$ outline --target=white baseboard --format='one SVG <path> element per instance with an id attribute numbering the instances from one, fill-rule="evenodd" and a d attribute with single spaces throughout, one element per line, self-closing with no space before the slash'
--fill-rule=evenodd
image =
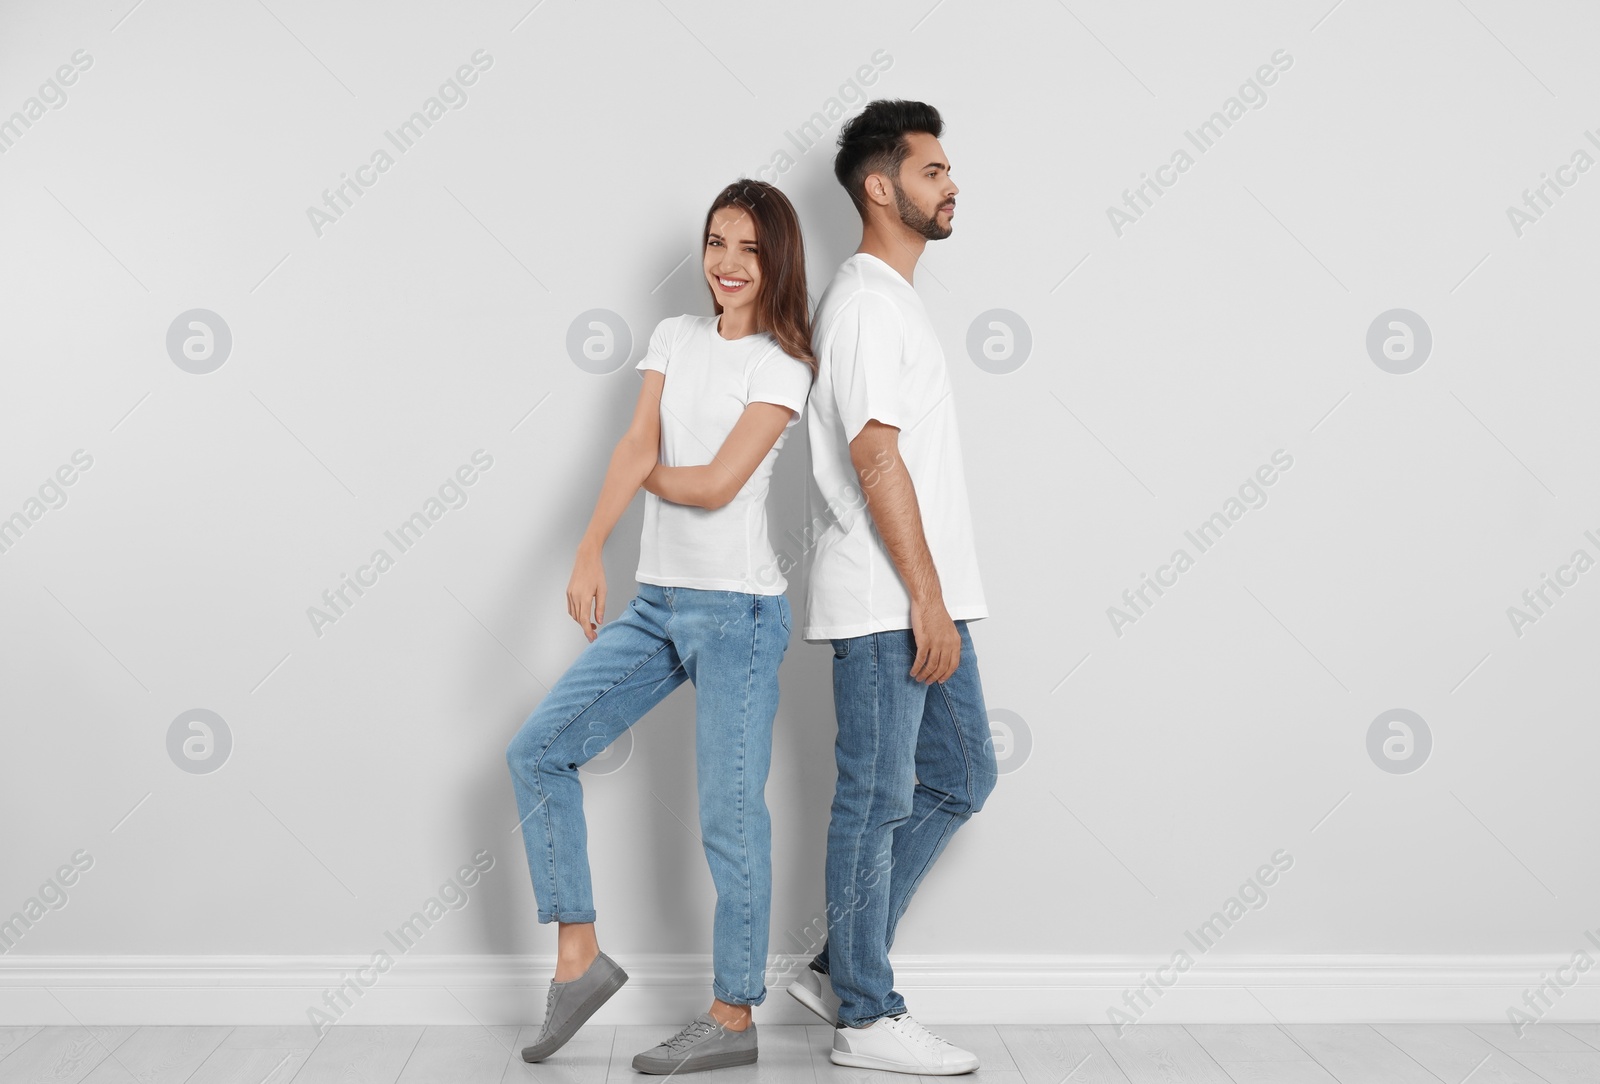
<path id="1" fill-rule="evenodd" d="M 1124 998 L 1170 960 L 1120 957 L 904 956 L 895 958 L 897 986 L 918 1018 L 928 1023 L 1108 1024 L 1111 1007 L 1142 1023 L 1245 1022 L 1506 1022 L 1508 1007 L 1524 1007 L 1524 993 L 1572 962 L 1570 956 L 1382 956 L 1218 956 L 1198 961 L 1145 1007 Z M 536 1025 L 554 960 L 546 956 L 402 956 L 385 973 L 374 972 L 370 956 L 46 956 L 11 953 L 0 957 L 0 1025 L 311 1025 L 312 1007 L 343 1024 Z M 595 1018 L 595 1023 L 679 1023 L 708 1004 L 710 958 L 699 955 L 622 956 L 631 981 Z M 774 956 L 766 1003 L 756 1011 L 760 1023 L 819 1023 L 782 990 L 805 956 Z M 1600 975 L 1583 973 L 1542 1015 L 1542 1021 L 1600 1021 Z M 324 995 L 346 983 L 347 1008 Z M 351 990 L 363 978 L 372 982 L 356 996 Z"/>

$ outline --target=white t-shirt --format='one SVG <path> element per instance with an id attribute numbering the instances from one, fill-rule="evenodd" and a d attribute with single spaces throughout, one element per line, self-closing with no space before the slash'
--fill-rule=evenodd
<path id="1" fill-rule="evenodd" d="M 850 457 L 849 444 L 870 418 L 899 428 L 898 449 L 914 486 L 924 532 L 952 620 L 988 617 L 977 561 L 954 401 L 944 354 L 920 296 L 898 272 L 875 256 L 858 252 L 844 262 L 819 302 L 812 339 L 820 366 L 808 422 L 814 476 L 824 509 L 808 508 L 807 524 L 827 524 L 816 538 L 803 631 L 805 641 L 840 639 L 911 627 L 909 593 L 873 522 Z"/>
<path id="2" fill-rule="evenodd" d="M 769 481 L 779 450 L 803 411 L 812 382 L 811 366 L 785 353 L 771 333 L 761 332 L 728 341 L 717 331 L 718 317 L 686 315 L 662 320 L 653 332 L 647 354 L 635 367 L 666 373 L 660 408 L 660 463 L 676 467 L 708 465 L 750 402 L 771 402 L 794 412 L 774 445 L 731 502 L 715 510 L 677 504 L 647 492 L 637 581 L 659 585 L 771 595 L 783 594 L 788 585 L 769 541 L 766 512 Z"/>

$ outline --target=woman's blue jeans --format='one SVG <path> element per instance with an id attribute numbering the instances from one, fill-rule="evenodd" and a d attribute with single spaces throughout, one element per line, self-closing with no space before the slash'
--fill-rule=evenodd
<path id="1" fill-rule="evenodd" d="M 777 672 L 790 638 L 790 609 L 785 597 L 640 584 L 640 591 L 621 614 L 607 622 L 522 725 L 507 751 L 540 922 L 592 922 L 595 918 L 578 767 L 596 756 L 686 679 L 694 684 L 696 699 L 696 757 L 701 838 L 717 894 L 713 926 L 713 996 L 729 1004 L 759 1004 L 764 1000 L 771 897 L 770 818 L 764 798 L 778 698 Z M 640 897 L 652 897 L 655 886 L 640 885 Z"/>

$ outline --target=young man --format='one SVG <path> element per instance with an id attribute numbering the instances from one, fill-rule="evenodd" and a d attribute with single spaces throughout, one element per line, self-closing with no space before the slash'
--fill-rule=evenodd
<path id="1" fill-rule="evenodd" d="M 831 1060 L 836 1064 L 925 1075 L 952 1075 L 977 1069 L 978 1058 L 935 1036 L 913 1020 L 894 984 L 888 952 L 908 901 L 955 831 L 981 806 L 996 782 L 996 766 L 968 621 L 988 616 L 976 559 L 955 410 L 945 358 L 912 278 L 926 242 L 950 236 L 957 189 L 940 143 L 941 119 L 935 108 L 919 102 L 878 99 L 842 128 L 834 170 L 863 219 L 862 241 L 821 298 L 812 336 L 819 367 L 808 424 L 814 475 L 829 510 L 815 548 L 803 638 L 833 644 L 837 779 L 826 857 L 828 943 L 789 989 L 791 994 L 836 1027 Z"/>

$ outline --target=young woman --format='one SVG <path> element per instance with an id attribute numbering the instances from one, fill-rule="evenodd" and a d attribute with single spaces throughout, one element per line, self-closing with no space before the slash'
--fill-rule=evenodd
<path id="1" fill-rule="evenodd" d="M 717 896 L 713 927 L 713 998 L 710 1008 L 667 1041 L 634 1057 L 633 1068 L 648 1073 L 688 1072 L 754 1062 L 758 1052 L 750 1008 L 763 1001 L 770 912 L 770 821 L 764 798 L 778 694 L 777 672 L 792 629 L 785 582 L 768 539 L 765 506 L 771 471 L 788 429 L 800 419 L 814 374 L 802 241 L 794 208 L 778 188 L 743 179 L 725 188 L 712 203 L 703 228 L 703 269 L 717 315 L 672 317 L 658 323 L 642 362 L 643 384 L 630 425 L 615 450 L 567 588 L 567 609 L 590 643 L 527 719 L 507 750 L 540 921 L 558 923 L 558 957 L 540 1038 L 521 1053 L 531 1063 L 552 1055 L 628 978 L 597 946 L 578 766 L 593 758 L 684 680 L 693 682 L 696 699 L 696 756 L 701 833 Z M 639 487 L 647 489 L 636 598 L 611 622 L 604 622 L 607 592 L 601 554 L 604 542 Z"/>

